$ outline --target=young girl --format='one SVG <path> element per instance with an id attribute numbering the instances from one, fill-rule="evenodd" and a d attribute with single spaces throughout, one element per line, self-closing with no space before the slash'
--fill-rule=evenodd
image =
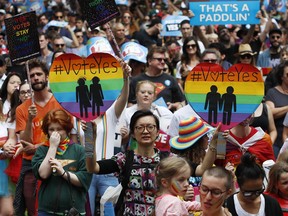
<path id="1" fill-rule="evenodd" d="M 200 210 L 200 203 L 196 201 L 184 201 L 178 197 L 184 196 L 189 186 L 188 180 L 191 175 L 191 169 L 187 161 L 183 158 L 176 156 L 172 156 L 162 160 L 158 165 L 155 170 L 156 182 L 158 189 L 158 196 L 155 202 L 155 210 L 156 216 L 169 216 L 173 215 L 184 216 L 188 216 L 190 211 L 196 210 Z"/>

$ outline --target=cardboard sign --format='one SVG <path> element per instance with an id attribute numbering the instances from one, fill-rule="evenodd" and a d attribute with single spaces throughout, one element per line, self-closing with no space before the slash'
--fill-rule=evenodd
<path id="1" fill-rule="evenodd" d="M 184 20 L 189 20 L 189 17 L 185 16 L 173 16 L 169 15 L 162 19 L 162 23 L 163 27 L 162 31 L 160 32 L 161 36 L 182 36 L 182 34 L 180 30 L 180 23 Z"/>
<path id="2" fill-rule="evenodd" d="M 187 77 L 185 84 L 185 94 L 189 103 L 197 113 L 201 117 L 208 123 L 213 126 L 217 126 L 219 122 L 222 122 L 222 131 L 233 127 L 247 118 L 254 112 L 261 102 L 264 95 L 264 84 L 261 73 L 256 67 L 246 64 L 235 64 L 226 72 L 220 65 L 205 63 L 201 63 L 194 67 Z"/>
<path id="3" fill-rule="evenodd" d="M 119 62 L 111 55 L 106 53 L 94 53 L 83 59 L 75 54 L 63 54 L 55 59 L 51 65 L 49 78 L 50 82 L 50 87 L 54 95 L 63 108 L 79 119 L 83 119 L 87 122 L 96 118 L 107 110 L 119 95 L 123 85 L 123 72 Z"/>
<path id="4" fill-rule="evenodd" d="M 192 17 L 190 21 L 191 25 L 215 25 L 238 24 L 259 24 L 260 21 L 256 17 L 257 12 L 260 10 L 260 0 L 228 0 L 230 1 L 224 0 L 189 0 L 189 9 L 196 15 Z"/>
<path id="5" fill-rule="evenodd" d="M 97 28 L 96 27 L 106 23 L 116 17 L 120 15 L 120 13 L 116 4 L 114 0 L 80 0 L 82 1 L 78 1 L 80 5 L 82 13 L 87 21 L 91 29 Z"/>
<path id="6" fill-rule="evenodd" d="M 40 48 L 37 28 L 37 24 L 36 15 L 35 11 L 30 12 L 14 16 L 5 20 L 6 30 L 8 43 L 8 47 L 10 56 L 12 63 L 16 63 L 24 61 L 40 56 Z"/>

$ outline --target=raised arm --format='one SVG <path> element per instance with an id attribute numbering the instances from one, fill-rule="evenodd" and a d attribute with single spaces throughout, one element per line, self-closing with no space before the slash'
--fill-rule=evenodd
<path id="1" fill-rule="evenodd" d="M 197 167 L 195 172 L 196 176 L 202 176 L 205 170 L 211 167 L 212 167 L 213 164 L 216 158 L 217 154 L 217 141 L 219 132 L 221 127 L 221 123 L 219 123 L 214 133 L 211 141 L 209 144 L 209 146 L 208 151 L 207 151 L 202 163 L 199 165 Z"/>
<path id="2" fill-rule="evenodd" d="M 126 63 L 122 60 L 120 60 L 120 62 L 123 72 L 124 85 L 123 85 L 121 93 L 119 97 L 116 102 L 115 107 L 115 114 L 117 118 L 119 118 L 122 112 L 126 106 L 127 104 L 129 93 L 129 79 L 131 71 L 131 67 Z"/>
<path id="3" fill-rule="evenodd" d="M 98 173 L 100 170 L 99 164 L 97 162 L 96 152 L 95 151 L 96 147 L 97 129 L 97 119 L 91 122 L 93 127 L 93 139 L 92 144 L 87 145 L 87 144 L 85 145 L 86 155 L 86 168 L 89 173 Z"/>

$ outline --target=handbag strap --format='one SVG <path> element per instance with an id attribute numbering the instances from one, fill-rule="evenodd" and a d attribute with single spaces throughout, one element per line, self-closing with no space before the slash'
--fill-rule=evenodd
<path id="1" fill-rule="evenodd" d="M 128 185 L 130 177 L 133 164 L 134 155 L 134 151 L 132 150 L 127 150 L 126 155 L 126 161 L 123 170 L 122 174 L 123 178 L 121 182 L 122 188 L 122 189 L 117 202 L 115 206 L 115 212 L 118 212 L 120 209 L 123 203 L 125 192 L 128 187 Z"/>
<path id="2" fill-rule="evenodd" d="M 70 195 L 72 202 L 72 206 L 74 206 L 75 202 L 73 195 L 72 187 L 71 183 L 71 179 L 70 174 L 67 170 L 66 175 L 67 173 L 67 178 L 69 186 Z"/>

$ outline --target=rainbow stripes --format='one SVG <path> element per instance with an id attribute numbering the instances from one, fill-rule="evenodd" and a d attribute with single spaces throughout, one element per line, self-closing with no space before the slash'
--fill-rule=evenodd
<path id="1" fill-rule="evenodd" d="M 51 90 L 58 101 L 67 111 L 78 118 L 88 121 L 95 119 L 98 115 L 97 110 L 93 115 L 92 112 L 93 103 L 96 111 L 98 106 L 100 110 L 100 115 L 104 113 L 109 108 L 119 95 L 123 85 L 123 72 L 119 62 L 111 55 L 106 53 L 93 53 L 84 59 L 74 54 L 64 54 L 56 58 L 51 66 L 49 77 Z M 96 91 L 90 91 L 90 89 L 96 89 L 91 86 L 98 86 Z M 95 77 L 100 80 L 95 84 Z M 103 93 L 103 97 L 99 96 Z M 80 115 L 82 110 L 82 116 Z M 95 98 L 93 99 L 93 94 Z M 87 114 L 85 111 L 86 108 Z"/>
<path id="2" fill-rule="evenodd" d="M 225 93 L 227 97 L 227 89 L 232 87 L 233 91 L 230 95 L 234 95 L 236 97 L 232 101 L 226 101 L 226 105 L 231 102 L 231 122 L 228 124 L 223 124 L 222 130 L 225 130 L 235 126 L 253 113 L 262 101 L 264 93 L 264 85 L 261 73 L 257 68 L 250 65 L 240 64 L 233 65 L 228 71 L 224 71 L 220 65 L 213 64 L 201 63 L 194 68 L 189 74 L 185 83 L 185 94 L 189 103 L 193 108 L 202 118 L 213 126 L 217 126 L 218 122 L 223 122 L 223 112 L 229 111 L 229 107 L 225 109 L 225 101 L 223 100 Z M 216 123 L 209 121 L 209 108 L 216 107 L 217 113 L 217 119 Z M 207 99 L 208 93 L 212 93 L 211 86 L 215 86 L 217 90 L 211 95 L 215 95 L 211 98 Z M 217 92 L 220 96 L 221 100 L 216 100 Z M 234 102 L 236 106 L 234 110 Z"/>

